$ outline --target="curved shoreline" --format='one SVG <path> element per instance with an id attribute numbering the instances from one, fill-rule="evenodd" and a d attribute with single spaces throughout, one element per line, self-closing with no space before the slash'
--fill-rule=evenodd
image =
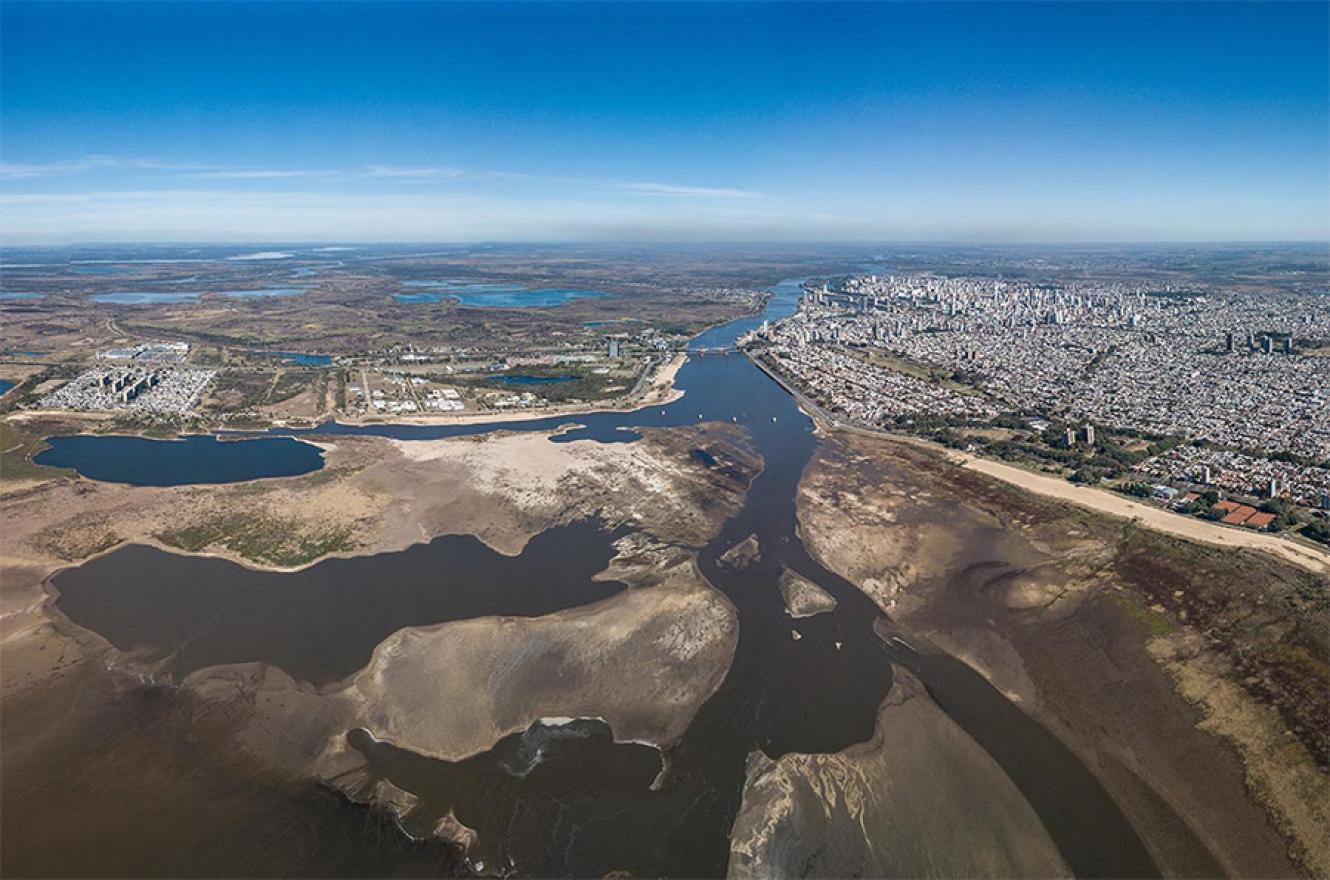
<path id="1" fill-rule="evenodd" d="M 857 433 L 905 443 L 938 453 L 957 466 L 970 469 L 1037 495 L 1080 506 L 1099 513 L 1134 522 L 1146 528 L 1195 542 L 1233 549 L 1253 550 L 1268 553 L 1315 574 L 1330 575 L 1330 553 L 1277 535 L 1238 529 L 1185 516 L 1090 486 L 1078 486 L 1058 477 L 1038 473 L 1007 463 L 956 450 L 916 436 L 850 424 L 833 417 L 771 370 L 759 359 L 746 352 L 750 361 L 790 394 L 821 430 Z"/>

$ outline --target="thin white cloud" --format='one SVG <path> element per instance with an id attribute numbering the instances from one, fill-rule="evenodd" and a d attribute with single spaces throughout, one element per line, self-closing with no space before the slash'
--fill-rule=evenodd
<path id="1" fill-rule="evenodd" d="M 254 169 L 252 170 L 234 170 L 205 172 L 194 175 L 200 178 L 226 180 L 266 179 L 282 179 L 317 176 L 335 176 L 336 172 L 309 170 L 271 169 Z"/>
<path id="2" fill-rule="evenodd" d="M 83 202 L 88 200 L 88 196 L 84 194 L 72 193 L 9 193 L 0 195 L 0 204 L 11 205 L 26 205 L 56 203 Z"/>
<path id="3" fill-rule="evenodd" d="M 463 176 L 467 173 L 461 169 L 450 167 L 410 167 L 379 165 L 369 165 L 364 170 L 364 174 L 371 177 L 390 178 L 457 178 Z"/>
<path id="4" fill-rule="evenodd" d="M 153 159 L 92 155 L 78 159 L 62 160 L 43 163 L 26 163 L 0 162 L 0 178 L 23 179 L 80 174 L 102 169 L 127 169 L 190 172 L 207 171 L 218 167 L 210 164 L 166 162 Z"/>
<path id="5" fill-rule="evenodd" d="M 674 198 L 726 199 L 755 199 L 764 197 L 762 193 L 735 188 L 689 186 L 650 182 L 620 182 L 614 186 L 619 192 L 629 195 Z"/>

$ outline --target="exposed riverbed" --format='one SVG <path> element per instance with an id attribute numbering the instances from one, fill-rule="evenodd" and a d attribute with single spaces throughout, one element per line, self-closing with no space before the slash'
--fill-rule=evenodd
<path id="1" fill-rule="evenodd" d="M 739 510 L 698 554 L 697 567 L 737 610 L 738 640 L 728 675 L 663 758 L 650 748 L 616 743 L 601 721 L 533 728 L 461 762 L 439 761 L 375 739 L 373 730 L 347 730 L 347 744 L 361 754 L 370 773 L 411 796 L 416 820 L 452 818 L 478 835 L 472 857 L 490 869 L 537 876 L 599 876 L 614 870 L 647 876 L 720 876 L 729 865 L 731 828 L 742 802 L 750 757 L 839 752 L 874 737 L 880 707 L 893 686 L 892 661 L 910 668 L 949 717 L 983 747 L 1030 804 L 1068 866 L 1079 876 L 1152 876 L 1157 871 L 1138 836 L 1096 778 L 1066 746 L 964 663 L 934 652 L 917 653 L 878 632 L 881 612 L 866 594 L 813 559 L 799 538 L 795 500 L 801 477 L 817 445 L 812 424 L 787 394 L 739 353 L 696 354 L 676 377 L 685 397 L 665 407 L 501 423 L 506 431 L 549 432 L 572 421 L 577 426 L 550 437 L 552 441 L 632 442 L 642 429 L 719 421 L 741 425 L 764 465 Z M 128 548 L 56 578 L 62 612 L 121 647 L 154 653 L 181 673 L 218 663 L 263 659 L 315 684 L 339 679 L 362 667 L 374 642 L 400 627 L 477 614 L 544 612 L 591 602 L 619 588 L 590 578 L 606 564 L 613 535 L 551 532 L 538 537 L 521 557 L 505 559 L 464 541 L 442 540 L 414 551 L 326 563 L 296 574 L 262 574 L 212 560 Z M 328 425 L 299 434 L 374 434 L 406 441 L 486 434 L 496 425 Z M 792 311 L 800 292 L 797 280 L 779 284 L 765 314 L 710 331 L 694 342 L 698 351 L 726 343 L 751 325 Z M 793 573 L 834 599 L 834 607 L 813 616 L 791 618 L 779 585 Z M 383 846 L 375 872 L 395 870 L 403 851 Z M 457 577 L 425 576 L 462 558 Z M 355 588 L 384 583 L 405 584 L 380 595 Z M 290 873 L 317 873 L 322 862 L 288 865 Z M 277 441 L 279 437 L 217 443 L 218 448 Z M 539 584 L 544 566 L 558 566 L 559 575 Z M 478 597 L 456 613 L 457 596 Z M 190 584 L 179 596 L 167 596 L 172 585 Z"/>

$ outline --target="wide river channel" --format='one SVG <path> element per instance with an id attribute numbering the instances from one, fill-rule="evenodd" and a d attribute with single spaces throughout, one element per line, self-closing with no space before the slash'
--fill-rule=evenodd
<path id="1" fill-rule="evenodd" d="M 817 445 L 812 423 L 789 395 L 731 345 L 739 334 L 794 310 L 801 292 L 798 279 L 777 284 L 765 312 L 703 333 L 676 379 L 685 396 L 665 407 L 491 424 L 431 426 L 326 424 L 310 431 L 280 431 L 282 435 L 372 434 L 408 440 L 470 435 L 496 430 L 549 432 L 572 421 L 579 426 L 550 437 L 551 441 L 633 442 L 639 429 L 732 420 L 746 429 L 765 464 L 740 509 L 699 555 L 701 572 L 738 610 L 739 642 L 729 674 L 669 753 L 616 741 L 602 721 L 588 720 L 560 726 L 534 726 L 463 762 L 446 762 L 407 752 L 357 729 L 346 733 L 374 773 L 421 798 L 420 822 L 452 813 L 480 836 L 468 867 L 533 876 L 600 876 L 615 870 L 642 876 L 723 876 L 729 859 L 729 832 L 741 800 L 749 754 L 832 753 L 871 738 L 880 704 L 891 688 L 893 662 L 918 674 L 940 706 L 996 760 L 1031 804 L 1075 875 L 1085 877 L 1157 877 L 1157 869 L 1119 808 L 1075 754 L 967 665 L 932 650 L 913 651 L 874 632 L 880 612 L 864 593 L 811 558 L 798 537 L 795 500 L 798 482 Z M 129 547 L 57 576 L 58 607 L 74 622 L 100 633 L 120 647 L 159 652 L 180 673 L 220 663 L 260 659 L 318 686 L 361 669 L 377 641 L 401 627 L 490 614 L 541 614 L 603 598 L 623 585 L 590 580 L 610 556 L 612 536 L 592 524 L 574 524 L 532 541 L 522 556 L 507 560 L 472 539 L 444 538 L 410 550 L 350 560 L 329 560 L 295 574 L 259 573 L 221 561 Z M 70 466 L 96 478 L 157 485 L 194 481 L 183 457 L 157 459 L 170 473 L 147 474 L 143 444 L 174 442 L 92 436 L 58 446 L 48 463 Z M 792 621 L 777 585 L 783 568 L 799 573 L 836 598 L 834 611 Z M 256 456 L 235 452 L 199 471 L 203 483 L 270 475 L 249 470 Z M 358 854 L 357 869 L 373 873 L 401 871 L 400 850 L 378 843 Z M 761 554 L 749 567 L 733 569 L 719 557 L 752 534 Z M 257 858 L 238 855 L 234 865 L 209 865 L 213 873 L 261 872 Z M 187 456 L 280 438 L 200 442 Z M 321 862 L 287 864 L 287 873 L 313 873 Z M 305 456 L 284 445 L 268 451 Z M 376 585 L 396 584 L 387 597 Z"/>

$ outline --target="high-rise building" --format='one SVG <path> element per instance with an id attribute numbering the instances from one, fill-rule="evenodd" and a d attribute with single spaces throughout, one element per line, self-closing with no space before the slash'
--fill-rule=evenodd
<path id="1" fill-rule="evenodd" d="M 620 353 L 620 344 L 618 339 L 610 339 L 608 342 L 608 354 L 609 358 L 618 358 Z"/>
<path id="2" fill-rule="evenodd" d="M 1095 429 L 1093 425 L 1087 423 L 1083 429 L 1083 437 L 1086 444 L 1092 447 L 1095 443 Z"/>

